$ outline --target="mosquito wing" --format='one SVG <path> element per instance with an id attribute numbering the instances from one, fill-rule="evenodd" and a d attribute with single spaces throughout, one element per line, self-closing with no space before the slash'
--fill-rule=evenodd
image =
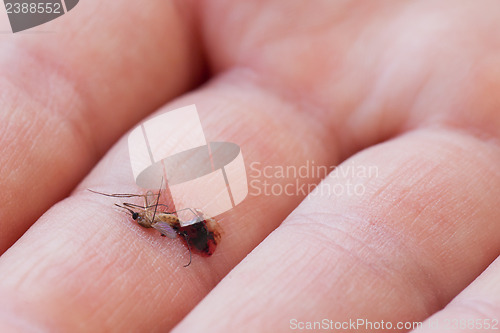
<path id="1" fill-rule="evenodd" d="M 180 224 L 182 227 L 186 227 L 200 222 L 203 220 L 199 217 L 196 217 L 186 221 L 180 220 Z"/>
<path id="2" fill-rule="evenodd" d="M 179 218 L 179 222 L 182 227 L 186 227 L 200 222 L 203 221 L 202 215 L 195 210 L 194 210 L 190 208 L 186 208 L 179 210 L 175 213 L 177 213 Z"/>
<path id="3" fill-rule="evenodd" d="M 161 234 L 166 236 L 167 237 L 172 239 L 177 237 L 177 233 L 176 232 L 168 223 L 162 221 L 158 221 L 154 223 L 151 226 L 160 232 Z"/>

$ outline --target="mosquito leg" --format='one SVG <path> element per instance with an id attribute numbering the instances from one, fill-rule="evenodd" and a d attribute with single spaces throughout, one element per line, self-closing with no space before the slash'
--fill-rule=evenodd
<path id="1" fill-rule="evenodd" d="M 154 205 L 149 206 L 145 207 L 142 208 L 150 208 L 154 207 L 161 206 L 168 208 L 169 206 L 165 204 L 156 204 Z"/>
<path id="2" fill-rule="evenodd" d="M 190 258 L 188 264 L 183 266 L 183 267 L 187 267 L 190 266 L 190 265 L 192 261 L 192 252 L 191 247 L 189 242 L 189 238 L 187 234 L 184 232 L 181 234 L 185 237 L 186 243 L 188 247 Z"/>
<path id="3" fill-rule="evenodd" d="M 128 207 L 131 207 L 141 209 L 147 209 L 152 208 L 158 206 L 160 206 L 167 207 L 168 209 L 168 205 L 162 204 L 157 204 L 149 206 L 146 206 L 146 207 L 134 204 L 128 203 L 124 203 L 122 204 Z"/>
<path id="4" fill-rule="evenodd" d="M 154 195 L 152 191 L 148 191 L 144 196 L 144 200 L 145 202 L 144 206 L 146 207 L 151 206 L 149 202 L 149 198 L 152 197 L 151 202 L 154 200 Z"/>
<path id="5" fill-rule="evenodd" d="M 161 185 L 160 188 L 158 192 L 158 196 L 156 200 L 155 210 L 154 211 L 152 221 L 153 222 L 155 221 L 155 217 L 157 212 L 158 202 L 159 204 L 159 199 L 161 195 Z M 163 183 L 163 179 L 162 177 L 162 181 Z"/>
<path id="6" fill-rule="evenodd" d="M 90 189 L 86 189 L 89 191 L 93 193 L 94 193 L 110 197 L 123 198 L 140 197 L 145 197 L 145 195 L 133 194 L 109 194 L 96 191 Z"/>
<path id="7" fill-rule="evenodd" d="M 197 216 L 199 215 L 192 210 L 194 209 L 189 208 L 185 208 L 183 209 L 182 209 L 172 212 L 172 214 L 175 214 L 182 211 L 189 210 L 196 216 Z"/>
<path id="8" fill-rule="evenodd" d="M 146 210 L 146 207 L 134 204 L 128 203 L 123 203 L 124 206 L 129 207 L 140 209 L 144 210 L 145 208 Z"/>

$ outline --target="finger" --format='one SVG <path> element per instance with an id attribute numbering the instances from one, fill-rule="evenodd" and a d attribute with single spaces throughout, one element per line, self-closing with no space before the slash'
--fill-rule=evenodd
<path id="1" fill-rule="evenodd" d="M 50 330 L 58 330 L 165 331 L 171 328 L 194 307 L 223 276 L 285 218 L 302 198 L 301 194 L 282 197 L 249 194 L 245 201 L 229 212 L 218 217 L 225 234 L 213 257 L 205 258 L 193 253 L 192 264 L 186 268 L 182 267 L 189 261 L 189 251 L 180 239 L 172 240 L 161 237 L 157 231 L 142 228 L 127 214 L 113 207 L 122 200 L 91 193 L 86 188 L 107 193 L 142 193 L 134 185 L 125 137 L 109 153 L 86 180 L 77 193 L 52 208 L 12 247 L 1 257 L 0 264 L 0 299 L 5 300 L 0 306 L 0 311 L 13 320 L 2 322 L 5 328 L 15 325 L 17 320 Z M 248 78 L 244 73 L 233 73 L 169 106 L 175 108 L 196 102 L 207 140 L 233 142 L 240 145 L 249 171 L 249 161 L 259 161 L 264 165 L 286 165 L 297 166 L 309 156 L 319 165 L 334 165 L 335 149 L 326 151 L 320 142 L 333 142 L 332 133 L 320 122 L 300 112 L 300 108 L 268 92 L 266 88 Z M 306 184 L 319 182 L 318 175 L 300 181 Z M 72 316 L 58 315 L 70 307 Z M 125 199 L 127 203 L 141 204 L 140 200 Z M 262 133 L 272 133 L 272 135 L 255 135 L 256 127 Z M 280 179 L 276 183 L 287 184 L 291 179 Z"/>
<path id="2" fill-rule="evenodd" d="M 22 34 L 0 34 L 0 46 L 2 50 L 0 57 L 0 104 L 3 110 L 0 114 L 0 143 L 3 151 L 0 158 L 1 200 L 0 221 L 0 254 L 13 243 L 46 209 L 69 192 L 111 144 L 130 126 L 168 100 L 186 90 L 199 80 L 201 64 L 196 38 L 191 31 L 192 22 L 187 8 L 172 1 L 150 1 L 141 4 L 129 0 L 117 2 L 83 1 L 69 13 L 42 27 L 55 33 L 36 34 L 27 32 Z M 18 207 L 20 202 L 27 203 L 21 212 Z"/>
<path id="3" fill-rule="evenodd" d="M 474 279 L 499 254 L 500 226 L 496 221 L 500 211 L 498 204 L 500 177 L 494 166 L 500 162 L 500 150 L 496 144 L 479 140 L 469 135 L 441 129 L 422 129 L 364 151 L 345 162 L 335 171 L 262 243 L 225 278 L 176 328 L 175 332 L 214 331 L 231 331 L 243 326 L 250 331 L 282 332 L 300 328 L 299 323 L 329 320 L 340 322 L 361 319 L 394 323 L 420 321 L 438 310 Z M 373 329 L 362 327 L 343 327 L 345 331 L 365 332 Z"/>
<path id="4" fill-rule="evenodd" d="M 458 7 L 454 1 L 443 1 L 438 7 L 434 1 L 405 2 L 395 1 L 380 1 L 371 3 L 316 1 L 314 7 L 302 1 L 241 2 L 219 0 L 202 3 L 202 31 L 215 72 L 222 72 L 235 66 L 247 67 L 258 73 L 267 84 L 286 96 L 299 96 L 315 106 L 307 111 L 335 125 L 332 129 L 342 141 L 346 157 L 374 142 L 379 142 L 424 123 L 432 122 L 468 130 L 476 135 L 499 137 L 500 119 L 497 115 L 500 102 L 497 94 L 491 93 L 500 86 L 499 57 L 500 34 L 495 33 L 500 14 L 500 2 L 487 0 L 481 7 L 470 1 L 463 1 Z"/>
<path id="5" fill-rule="evenodd" d="M 493 332 L 500 329 L 500 295 L 500 256 L 469 286 L 442 310 L 432 316 L 422 323 L 419 329 L 414 331 L 419 333 L 444 331 L 453 332 Z"/>

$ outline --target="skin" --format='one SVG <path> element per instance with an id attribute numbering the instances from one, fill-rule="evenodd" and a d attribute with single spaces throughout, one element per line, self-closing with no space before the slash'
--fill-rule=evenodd
<path id="1" fill-rule="evenodd" d="M 373 321 L 424 321 L 430 318 L 495 318 L 500 311 L 500 262 L 500 204 L 500 112 L 500 35 L 498 28 L 500 5 L 497 1 L 440 1 L 397 2 L 293 1 L 147 1 L 138 10 L 136 1 L 83 1 L 68 14 L 39 28 L 56 33 L 0 35 L 1 100 L 0 213 L 0 331 L 127 331 L 178 332 L 289 331 L 292 317 L 300 321 L 366 319 Z M 302 166 L 307 159 L 319 165 L 339 165 L 339 172 L 353 165 L 376 165 L 379 175 L 355 180 L 350 176 L 300 179 L 303 184 L 321 184 L 310 196 L 248 196 L 242 204 L 219 218 L 225 234 L 213 257 L 194 256 L 190 268 L 182 267 L 189 255 L 181 240 L 166 240 L 153 230 L 142 228 L 114 206 L 115 200 L 85 191 L 90 188 L 107 193 L 138 193 L 129 166 L 126 132 L 145 117 L 196 103 L 207 139 L 239 143 L 249 170 L 252 160 L 265 165 Z M 360 183 L 367 189 L 363 195 L 316 195 L 322 187 Z M 273 183 L 287 184 L 288 179 L 273 179 Z"/>

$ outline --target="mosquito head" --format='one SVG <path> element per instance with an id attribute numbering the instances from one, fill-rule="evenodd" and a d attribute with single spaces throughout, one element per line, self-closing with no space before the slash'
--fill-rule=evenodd
<path id="1" fill-rule="evenodd" d="M 116 206 L 126 210 L 130 213 L 131 213 L 133 219 L 136 220 L 141 219 L 139 213 L 132 210 L 126 207 L 116 204 L 114 205 Z"/>

